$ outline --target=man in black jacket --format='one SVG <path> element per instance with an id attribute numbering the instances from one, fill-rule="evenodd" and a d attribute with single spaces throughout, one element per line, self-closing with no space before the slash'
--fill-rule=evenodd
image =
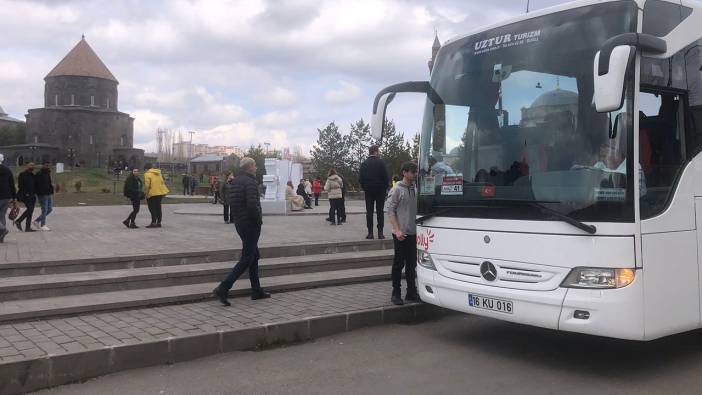
<path id="1" fill-rule="evenodd" d="M 17 228 L 22 232 L 22 222 L 26 220 L 25 232 L 35 232 L 31 227 L 31 221 L 36 201 L 36 197 L 34 167 L 34 163 L 30 162 L 26 166 L 25 170 L 18 175 L 18 182 L 19 190 L 17 194 L 17 199 L 26 205 L 26 209 L 20 217 L 16 219 L 14 223 Z"/>
<path id="2" fill-rule="evenodd" d="M 377 217 L 378 239 L 384 239 L 383 231 L 384 225 L 384 204 L 390 179 L 386 164 L 380 157 L 379 146 L 371 146 L 369 150 L 369 157 L 361 164 L 359 177 L 361 186 L 365 193 L 366 211 L 366 216 L 368 232 L 367 239 L 373 239 L 373 211 L 375 206 Z"/>
<path id="3" fill-rule="evenodd" d="M 9 232 L 6 223 L 6 214 L 9 207 L 15 203 L 16 195 L 15 183 L 14 182 L 14 177 L 10 169 L 6 166 L 2 164 L 4 160 L 4 156 L 0 153 L 0 243 L 3 243 L 5 237 Z"/>
<path id="4" fill-rule="evenodd" d="M 266 293 L 260 286 L 258 271 L 258 263 L 260 256 L 258 245 L 262 224 L 262 213 L 256 175 L 256 163 L 252 158 L 244 157 L 240 163 L 241 174 L 235 178 L 230 187 L 228 195 L 228 203 L 232 211 L 236 230 L 242 241 L 241 258 L 228 275 L 213 292 L 223 305 L 229 306 L 228 293 L 234 283 L 244 271 L 248 270 L 252 291 L 251 297 L 253 300 L 269 298 L 270 294 Z"/>

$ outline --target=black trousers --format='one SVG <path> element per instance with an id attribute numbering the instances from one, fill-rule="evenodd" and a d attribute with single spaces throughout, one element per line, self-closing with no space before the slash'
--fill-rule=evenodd
<path id="1" fill-rule="evenodd" d="M 188 184 L 183 184 L 183 194 L 185 195 L 189 195 L 190 189 L 190 185 Z"/>
<path id="2" fill-rule="evenodd" d="M 151 223 L 156 224 L 160 224 L 162 219 L 162 207 L 161 207 L 163 196 L 153 196 L 147 199 L 147 204 L 149 211 L 151 215 Z"/>
<path id="3" fill-rule="evenodd" d="M 402 271 L 404 267 L 408 293 L 416 292 L 416 250 L 416 235 L 408 235 L 405 239 L 400 242 L 393 233 L 394 251 L 394 258 L 392 268 L 392 277 L 393 295 L 401 295 L 401 283 Z"/>
<path id="4" fill-rule="evenodd" d="M 366 213 L 367 228 L 369 233 L 373 233 L 373 214 L 375 209 L 377 216 L 377 227 L 380 232 L 382 232 L 384 225 L 384 206 L 386 195 L 386 191 L 381 189 L 379 190 L 369 190 L 365 191 Z"/>
<path id="5" fill-rule="evenodd" d="M 224 204 L 223 207 L 223 213 L 224 221 L 227 222 L 234 222 L 233 211 L 230 205 Z"/>
<path id="6" fill-rule="evenodd" d="M 320 194 L 318 193 L 314 193 L 315 201 L 315 206 L 319 206 L 319 200 Z"/>
<path id="7" fill-rule="evenodd" d="M 19 218 L 16 219 L 16 222 L 21 224 L 24 220 L 26 223 L 25 230 L 29 230 L 31 227 L 31 222 L 36 201 L 36 195 L 26 199 L 22 201 L 25 205 L 26 209 Z"/>
<path id="8" fill-rule="evenodd" d="M 335 223 L 340 223 L 342 219 L 342 207 L 343 203 L 341 198 L 336 199 L 329 199 L 330 206 L 329 217 L 332 223 L 337 222 Z"/>
<path id="9" fill-rule="evenodd" d="M 259 279 L 258 264 L 260 257 L 260 253 L 258 247 L 258 241 L 260 237 L 261 229 L 260 225 L 251 226 L 236 224 L 236 230 L 242 241 L 242 250 L 240 259 L 225 279 L 219 286 L 221 290 L 228 291 L 232 288 L 235 281 L 248 269 L 251 286 L 253 293 L 258 293 L 262 292 Z"/>
<path id="10" fill-rule="evenodd" d="M 131 199 L 131 201 L 133 209 L 127 219 L 128 222 L 133 223 L 135 222 L 136 217 L 140 210 L 140 199 Z"/>

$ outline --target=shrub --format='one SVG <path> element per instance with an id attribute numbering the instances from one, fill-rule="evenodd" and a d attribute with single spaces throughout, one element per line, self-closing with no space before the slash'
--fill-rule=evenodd
<path id="1" fill-rule="evenodd" d="M 102 189 L 101 187 L 101 192 L 104 193 L 111 193 L 112 191 L 108 188 L 103 187 Z"/>
<path id="2" fill-rule="evenodd" d="M 80 180 L 79 180 L 75 182 L 74 185 L 76 192 L 79 193 L 81 192 L 82 185 L 82 181 Z"/>

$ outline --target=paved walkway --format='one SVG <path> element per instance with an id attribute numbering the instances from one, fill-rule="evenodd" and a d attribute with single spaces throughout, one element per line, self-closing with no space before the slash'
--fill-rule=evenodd
<path id="1" fill-rule="evenodd" d="M 138 255 L 215 250 L 240 247 L 240 239 L 236 237 L 234 227 L 223 222 L 223 218 L 213 215 L 175 215 L 176 210 L 213 210 L 214 206 L 208 203 L 198 204 L 187 204 L 163 205 L 163 229 L 144 229 L 150 218 L 145 204 L 136 221 L 142 228 L 134 230 L 125 228 L 121 223 L 131 210 L 130 206 L 72 207 L 57 207 L 48 219 L 48 225 L 52 228 L 51 232 L 22 233 L 13 227 L 0 248 L 0 262 L 22 262 Z M 365 217 L 361 215 L 349 215 L 347 223 L 341 226 L 331 226 L 324 220 L 324 216 L 307 215 L 303 216 L 265 216 L 260 246 L 361 240 L 366 234 Z M 321 206 L 310 211 L 328 211 L 327 206 Z"/>
<path id="2" fill-rule="evenodd" d="M 214 300 L 196 303 L 83 315 L 66 318 L 43 320 L 13 324 L 0 325 L 0 362 L 8 362 L 54 354 L 77 352 L 127 344 L 135 344 L 162 339 L 253 327 L 270 324 L 389 306 L 390 285 L 386 282 L 376 282 L 273 294 L 272 299 L 253 301 L 246 297 L 231 299 L 232 307 L 224 307 Z"/>

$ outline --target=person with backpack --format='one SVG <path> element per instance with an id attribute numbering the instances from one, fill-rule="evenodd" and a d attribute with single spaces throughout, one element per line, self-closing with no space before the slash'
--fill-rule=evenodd
<path id="1" fill-rule="evenodd" d="M 24 171 L 19 174 L 18 179 L 18 186 L 17 199 L 24 204 L 26 208 L 22 215 L 14 221 L 15 226 L 22 232 L 22 222 L 27 221 L 23 232 L 35 232 L 31 227 L 31 222 L 35 204 L 36 204 L 36 185 L 34 173 L 34 162 L 28 162 Z"/>
<path id="2" fill-rule="evenodd" d="M 145 167 L 147 169 L 144 175 L 144 191 L 146 198 L 148 208 L 151 214 L 151 223 L 145 228 L 161 228 L 162 214 L 162 199 L 170 192 L 166 185 L 162 175 L 161 170 L 157 168 L 150 163 L 147 163 Z"/>
<path id="3" fill-rule="evenodd" d="M 37 199 L 41 208 L 41 214 L 33 223 L 36 229 L 44 231 L 48 231 L 52 230 L 46 225 L 46 218 L 53 210 L 53 200 L 54 188 L 52 183 L 50 163 L 45 161 L 42 165 L 42 167 L 35 175 L 35 183 Z"/>
<path id="4" fill-rule="evenodd" d="M 135 219 L 140 210 L 140 201 L 145 198 L 143 183 L 139 176 L 139 169 L 135 167 L 125 181 L 123 191 L 124 196 L 131 200 L 133 209 L 125 221 L 121 222 L 128 228 L 135 229 L 139 227 L 135 224 Z"/>
<path id="5" fill-rule="evenodd" d="M 0 153 L 0 243 L 3 243 L 5 236 L 9 233 L 6 222 L 6 214 L 11 205 L 14 207 L 16 198 L 16 191 L 14 177 L 10 168 L 4 165 L 4 156 Z"/>

